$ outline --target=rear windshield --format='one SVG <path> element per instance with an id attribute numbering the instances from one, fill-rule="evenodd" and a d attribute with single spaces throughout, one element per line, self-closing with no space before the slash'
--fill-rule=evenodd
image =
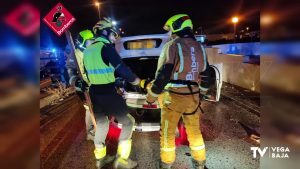
<path id="1" fill-rule="evenodd" d="M 128 50 L 146 49 L 158 48 L 162 42 L 162 40 L 157 38 L 153 38 L 155 39 L 147 39 L 133 40 L 124 42 L 124 44 L 123 44 L 125 49 Z"/>
<path id="2" fill-rule="evenodd" d="M 153 79 L 154 79 L 157 66 L 158 57 L 139 57 L 137 58 L 127 58 L 123 59 L 124 62 L 139 78 L 144 79 L 148 78 Z"/>

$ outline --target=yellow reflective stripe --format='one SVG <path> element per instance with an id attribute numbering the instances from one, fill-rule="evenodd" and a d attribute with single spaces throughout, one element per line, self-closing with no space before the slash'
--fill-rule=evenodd
<path id="1" fill-rule="evenodd" d="M 126 160 L 127 160 L 130 154 L 132 145 L 132 140 L 130 139 L 128 140 L 127 140 L 119 142 L 118 148 L 117 152 L 120 157 Z"/>
<path id="2" fill-rule="evenodd" d="M 177 88 L 189 87 L 186 85 L 180 84 L 168 83 L 165 87 L 165 89 L 168 89 L 170 87 L 179 87 Z"/>
<path id="3" fill-rule="evenodd" d="M 184 68 L 184 58 L 181 45 L 180 43 L 177 43 L 178 51 L 180 59 L 180 63 L 179 72 L 175 72 L 173 76 L 174 80 L 178 80 L 178 74 L 182 72 Z"/>
<path id="4" fill-rule="evenodd" d="M 179 54 L 180 58 L 180 62 L 179 73 L 181 73 L 183 71 L 184 67 L 184 58 L 181 45 L 180 43 L 177 43 Z"/>
<path id="5" fill-rule="evenodd" d="M 100 159 L 105 157 L 106 155 L 106 145 L 105 147 L 99 148 L 96 147 L 94 151 L 95 157 L 96 159 Z"/>
<path id="6" fill-rule="evenodd" d="M 168 147 L 168 141 L 167 143 L 168 139 L 167 140 L 168 133 L 167 135 L 168 129 L 168 120 L 165 120 L 164 133 L 164 148 Z"/>
<path id="7" fill-rule="evenodd" d="M 205 148 L 205 145 L 200 145 L 202 146 L 190 146 L 191 150 L 198 151 L 196 150 L 201 150 Z"/>
<path id="8" fill-rule="evenodd" d="M 176 148 L 174 147 L 170 148 L 161 148 L 161 151 L 168 152 L 175 151 Z"/>
<path id="9" fill-rule="evenodd" d="M 206 70 L 207 64 L 206 58 L 207 58 L 205 49 L 203 45 L 200 45 L 202 49 L 204 62 L 204 66 L 202 72 Z"/>

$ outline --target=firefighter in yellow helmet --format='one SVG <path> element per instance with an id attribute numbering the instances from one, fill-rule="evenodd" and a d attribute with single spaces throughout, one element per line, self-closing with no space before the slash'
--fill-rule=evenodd
<path id="1" fill-rule="evenodd" d="M 161 161 L 158 168 L 165 169 L 170 169 L 175 159 L 175 134 L 176 128 L 181 117 L 183 118 L 190 145 L 192 157 L 191 161 L 194 169 L 204 169 L 206 157 L 204 141 L 200 129 L 200 98 L 199 100 L 201 76 L 200 73 L 206 69 L 206 59 L 202 52 L 204 50 L 196 40 L 192 31 L 193 27 L 192 22 L 188 15 L 184 14 L 179 14 L 170 18 L 164 25 L 164 29 L 171 32 L 172 36 L 172 39 L 164 45 L 163 49 L 159 58 L 155 79 L 152 84 L 147 86 L 147 102 L 152 104 L 158 97 L 161 109 L 161 120 L 160 143 L 160 153 Z"/>
<path id="2" fill-rule="evenodd" d="M 75 87 L 76 91 L 77 94 L 84 104 L 83 105 L 86 111 L 85 116 L 85 120 L 87 136 L 86 140 L 94 140 L 94 133 L 92 121 L 90 114 L 91 113 L 85 99 L 84 93 L 88 85 L 86 82 L 86 75 L 83 70 L 84 70 L 83 65 L 83 52 L 87 45 L 88 46 L 93 40 L 94 35 L 91 30 L 84 30 L 80 32 L 79 32 L 78 36 L 75 41 L 75 55 L 71 52 L 71 48 L 69 44 L 66 47 L 65 54 L 67 58 L 66 62 L 66 66 L 69 77 L 70 77 L 69 82 L 70 85 Z M 82 75 L 83 79 L 80 78 L 79 73 Z M 75 65 L 78 64 L 78 67 Z M 79 71 L 78 69 L 79 66 Z"/>
<path id="3" fill-rule="evenodd" d="M 89 91 L 97 124 L 97 127 L 94 140 L 95 148 L 94 152 L 96 160 L 96 165 L 98 169 L 101 168 L 111 160 L 109 156 L 106 155 L 106 147 L 105 142 L 109 127 L 109 123 L 108 116 L 114 116 L 122 126 L 122 130 L 120 134 L 118 147 L 117 151 L 117 155 L 114 161 L 114 168 L 130 169 L 136 167 L 137 163 L 129 158 L 130 152 L 131 152 L 132 142 L 131 138 L 135 120 L 129 113 L 125 100 L 116 92 L 115 72 L 133 85 L 139 85 L 140 80 L 122 61 L 114 46 L 114 43 L 119 34 L 113 25 L 111 19 L 105 18 L 97 22 L 93 29 L 94 34 L 96 38 L 94 42 L 84 50 L 84 55 L 83 60 L 85 69 L 90 86 Z"/>

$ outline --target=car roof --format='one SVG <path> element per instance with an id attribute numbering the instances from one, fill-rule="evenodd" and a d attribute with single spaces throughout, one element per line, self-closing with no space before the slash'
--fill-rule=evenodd
<path id="1" fill-rule="evenodd" d="M 170 36 L 167 34 L 151 34 L 147 35 L 140 35 L 132 36 L 122 37 L 117 40 L 122 42 L 126 41 L 133 40 L 148 39 L 159 38 L 165 39 L 163 38 L 167 38 Z"/>
<path id="2" fill-rule="evenodd" d="M 164 45 L 168 40 L 170 37 L 167 33 L 165 34 L 157 34 L 141 35 L 131 36 L 119 38 L 115 44 L 116 44 L 116 49 L 121 57 L 122 58 L 129 58 L 148 57 L 157 57 L 159 56 Z M 144 40 L 147 39 L 161 39 L 162 41 L 158 48 L 153 48 L 133 49 L 125 49 L 125 47 L 124 43 L 125 43 L 128 41 L 140 40 Z M 195 36 L 198 42 L 204 40 L 201 38 L 204 38 L 205 40 L 206 36 L 204 35 L 197 35 Z"/>

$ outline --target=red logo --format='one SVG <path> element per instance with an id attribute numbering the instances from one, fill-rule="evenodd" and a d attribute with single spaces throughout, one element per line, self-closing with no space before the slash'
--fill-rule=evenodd
<path id="1" fill-rule="evenodd" d="M 58 3 L 43 19 L 44 22 L 59 36 L 61 36 L 75 21 L 76 20 L 67 9 L 63 7 L 61 3 Z"/>
<path id="2" fill-rule="evenodd" d="M 5 23 L 20 33 L 25 36 L 28 36 L 34 33 L 39 29 L 40 23 L 40 14 L 37 8 L 36 8 L 30 4 L 26 3 L 24 3 L 16 8 L 5 17 Z"/>

